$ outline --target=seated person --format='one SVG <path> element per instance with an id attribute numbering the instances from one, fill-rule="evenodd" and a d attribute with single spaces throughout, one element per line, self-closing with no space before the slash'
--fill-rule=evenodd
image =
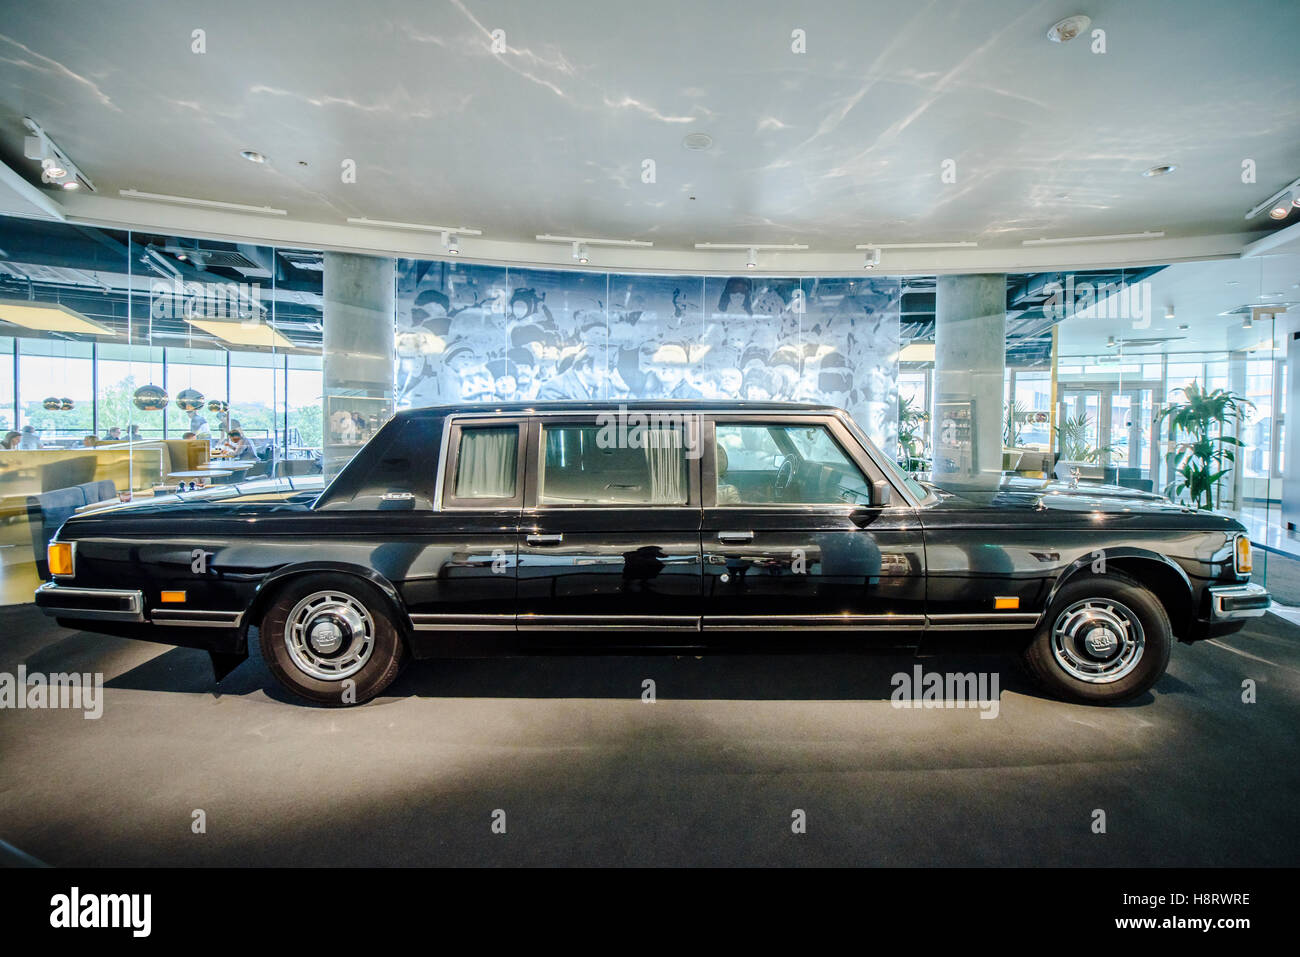
<path id="1" fill-rule="evenodd" d="M 6 450 L 12 450 L 17 448 L 20 437 L 20 433 L 16 431 L 9 431 L 0 443 L 0 447 Z"/>
<path id="2" fill-rule="evenodd" d="M 251 443 L 244 435 L 241 430 L 232 428 L 228 434 L 227 439 L 222 445 L 219 450 L 225 458 L 256 458 L 256 453 Z"/>
<path id="3" fill-rule="evenodd" d="M 94 435 L 88 435 L 83 438 L 82 443 L 83 447 L 87 447 L 94 448 L 98 440 Z"/>
<path id="4" fill-rule="evenodd" d="M 22 429 L 17 448 L 23 450 L 36 450 L 42 448 L 42 443 L 33 426 L 29 425 L 25 425 Z"/>
<path id="5" fill-rule="evenodd" d="M 717 475 L 717 505 L 721 506 L 741 504 L 741 496 L 739 491 L 734 485 L 723 483 L 727 472 L 729 461 L 725 447 L 720 442 L 716 447 Z"/>
<path id="6" fill-rule="evenodd" d="M 111 427 L 106 433 L 104 437 L 105 441 L 117 442 L 122 440 L 121 429 L 118 427 Z"/>

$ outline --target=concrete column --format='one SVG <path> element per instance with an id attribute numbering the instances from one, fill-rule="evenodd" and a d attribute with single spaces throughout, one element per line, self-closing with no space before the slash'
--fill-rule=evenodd
<path id="1" fill-rule="evenodd" d="M 956 488 L 995 488 L 1000 480 L 1002 464 L 1002 433 L 1005 360 L 1006 280 L 1004 274 L 940 276 L 937 281 L 935 355 L 935 394 L 931 420 L 935 483 Z"/>
<path id="2" fill-rule="evenodd" d="M 394 259 L 328 251 L 324 255 L 323 301 L 323 402 L 324 470 L 327 482 L 346 464 L 370 435 L 392 415 L 394 387 L 395 267 Z M 350 423 L 343 418 L 342 412 L 355 413 Z"/>

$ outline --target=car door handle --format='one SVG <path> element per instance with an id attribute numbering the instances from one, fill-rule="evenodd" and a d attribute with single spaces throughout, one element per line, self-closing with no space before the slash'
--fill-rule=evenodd
<path id="1" fill-rule="evenodd" d="M 563 541 L 563 533 L 554 533 L 544 534 L 534 533 L 526 535 L 526 543 L 530 545 L 549 545 L 558 544 Z"/>
<path id="2" fill-rule="evenodd" d="M 724 543 L 732 543 L 741 544 L 751 542 L 754 537 L 754 531 L 719 531 L 717 534 L 717 540 Z"/>

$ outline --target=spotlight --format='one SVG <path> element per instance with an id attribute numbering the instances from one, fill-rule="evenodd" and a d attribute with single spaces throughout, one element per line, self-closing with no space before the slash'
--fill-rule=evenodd
<path id="1" fill-rule="evenodd" d="M 1115 336 L 1111 335 L 1112 336 L 1108 336 L 1106 343 L 1107 348 L 1115 348 L 1116 344 Z"/>
<path id="2" fill-rule="evenodd" d="M 1244 330 L 1248 330 L 1253 328 L 1253 316 L 1247 315 L 1243 320 L 1241 328 Z"/>
<path id="3" fill-rule="evenodd" d="M 1270 207 L 1268 216 L 1273 219 L 1278 220 L 1285 219 L 1290 213 L 1293 206 L 1300 197 L 1300 193 L 1293 190 L 1284 194 Z"/>
<path id="4" fill-rule="evenodd" d="M 458 234 L 450 233 L 444 233 L 443 243 L 446 248 L 447 253 L 454 256 L 459 255 L 461 251 Z"/>
<path id="5" fill-rule="evenodd" d="M 58 186 L 70 190 L 78 189 L 83 184 L 93 192 L 94 186 L 59 147 L 49 137 L 39 125 L 29 117 L 24 117 L 23 122 L 30 134 L 24 138 L 24 156 L 41 164 L 41 183 Z"/>
<path id="6" fill-rule="evenodd" d="M 746 269 L 753 269 L 757 268 L 757 249 L 754 247 L 749 247 L 747 254 Z"/>
<path id="7" fill-rule="evenodd" d="M 869 248 L 866 252 L 863 268 L 870 269 L 880 265 L 882 254 L 880 248 Z"/>
<path id="8" fill-rule="evenodd" d="M 1164 319 L 1169 320 L 1173 320 L 1175 317 L 1175 311 L 1173 306 L 1169 304 L 1166 308 Z"/>
<path id="9" fill-rule="evenodd" d="M 1091 19 L 1085 15 L 1074 15 L 1061 20 L 1054 24 L 1047 32 L 1047 38 L 1055 43 L 1065 43 L 1075 38 L 1089 27 Z"/>
<path id="10" fill-rule="evenodd" d="M 576 241 L 572 245 L 572 258 L 581 264 L 585 264 L 589 263 L 589 259 L 586 244 Z"/>

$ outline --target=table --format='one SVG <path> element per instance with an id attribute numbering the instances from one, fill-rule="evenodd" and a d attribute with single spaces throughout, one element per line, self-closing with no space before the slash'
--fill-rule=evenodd
<path id="1" fill-rule="evenodd" d="M 223 477 L 227 477 L 233 474 L 232 470 L 225 469 L 197 469 L 193 470 L 178 471 L 167 474 L 169 478 L 184 479 L 216 478 Z"/>

